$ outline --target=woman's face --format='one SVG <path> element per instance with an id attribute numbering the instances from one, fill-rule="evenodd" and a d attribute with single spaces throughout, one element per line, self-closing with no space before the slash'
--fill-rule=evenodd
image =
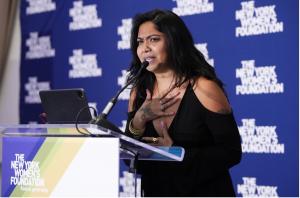
<path id="1" fill-rule="evenodd" d="M 147 68 L 148 71 L 155 73 L 163 72 L 164 70 L 168 68 L 167 65 L 167 44 L 165 35 L 157 30 L 154 23 L 150 21 L 149 21 L 140 25 L 138 33 L 137 41 L 138 45 L 137 50 L 137 54 L 141 62 L 147 61 L 149 62 L 149 66 Z"/>

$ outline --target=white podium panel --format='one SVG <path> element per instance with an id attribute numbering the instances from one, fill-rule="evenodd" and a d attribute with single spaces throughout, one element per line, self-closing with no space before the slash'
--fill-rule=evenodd
<path id="1" fill-rule="evenodd" d="M 28 196 L 37 196 L 41 197 L 50 196 L 93 196 L 118 197 L 119 189 L 119 138 L 102 138 L 64 137 L 26 137 L 3 137 L 3 162 L 2 169 L 3 173 L 2 180 L 2 196 L 15 196 L 19 197 Z"/>

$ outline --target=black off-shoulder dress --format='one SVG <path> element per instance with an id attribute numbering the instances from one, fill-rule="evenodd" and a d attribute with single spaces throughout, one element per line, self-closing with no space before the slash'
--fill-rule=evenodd
<path id="1" fill-rule="evenodd" d="M 167 196 L 171 197 L 176 196 L 207 196 L 212 196 L 233 197 L 235 194 L 229 172 L 229 168 L 239 163 L 241 159 L 241 144 L 240 137 L 233 113 L 227 114 L 221 114 L 210 111 L 204 107 L 198 99 L 193 90 L 191 85 L 188 85 L 177 112 L 169 128 L 169 133 L 174 142 L 173 146 L 180 146 L 185 148 L 185 154 L 183 162 L 168 162 L 140 161 L 138 164 L 138 171 L 141 175 L 142 185 L 142 194 L 145 196 Z M 144 136 L 154 137 L 158 136 L 152 122 L 148 122 L 146 126 Z M 128 121 L 133 118 L 135 112 L 128 113 Z M 130 135 L 127 125 L 126 134 Z"/>

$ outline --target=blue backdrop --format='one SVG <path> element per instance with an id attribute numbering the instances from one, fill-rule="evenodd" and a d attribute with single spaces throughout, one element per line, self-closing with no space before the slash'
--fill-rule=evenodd
<path id="1" fill-rule="evenodd" d="M 242 139 L 243 155 L 242 162 L 231 170 L 236 191 L 238 196 L 299 196 L 299 136 L 298 117 L 299 101 L 299 64 L 298 60 L 299 48 L 299 23 L 298 19 L 299 7 L 297 0 L 288 0 L 284 1 L 274 0 L 247 1 L 235 0 L 113 0 L 76 0 L 23 0 L 21 4 L 21 23 L 22 37 L 20 118 L 22 123 L 40 122 L 38 116 L 42 111 L 38 91 L 48 89 L 83 87 L 86 91 L 90 105 L 101 111 L 112 96 L 124 85 L 126 74 L 131 58 L 129 47 L 131 20 L 134 15 L 154 8 L 169 9 L 180 15 L 192 32 L 196 46 L 215 68 L 218 75 L 224 82 L 231 102 Z M 109 118 L 122 129 L 125 125 L 129 89 L 121 97 Z M 123 186 L 123 193 L 130 193 Z M 123 175 L 126 180 L 131 177 Z"/>

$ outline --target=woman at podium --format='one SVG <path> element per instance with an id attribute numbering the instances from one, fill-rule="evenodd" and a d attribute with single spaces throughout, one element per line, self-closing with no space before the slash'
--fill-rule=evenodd
<path id="1" fill-rule="evenodd" d="M 160 10 L 153 10 L 138 15 L 134 18 L 131 36 L 131 47 L 133 58 L 131 63 L 129 80 L 134 79 L 144 61 L 150 62 L 148 67 L 134 80 L 129 102 L 126 133 L 137 139 L 141 139 L 151 144 L 159 146 L 179 146 L 184 147 L 186 153 L 182 162 L 157 162 L 143 161 L 139 162 L 138 169 L 142 176 L 142 192 L 144 196 L 235 196 L 229 170 L 233 166 L 239 163 L 241 159 L 241 144 L 238 130 L 233 113 L 225 93 L 221 80 L 217 77 L 213 67 L 206 61 L 203 55 L 196 48 L 191 34 L 182 20 L 177 15 L 170 11 Z"/>

